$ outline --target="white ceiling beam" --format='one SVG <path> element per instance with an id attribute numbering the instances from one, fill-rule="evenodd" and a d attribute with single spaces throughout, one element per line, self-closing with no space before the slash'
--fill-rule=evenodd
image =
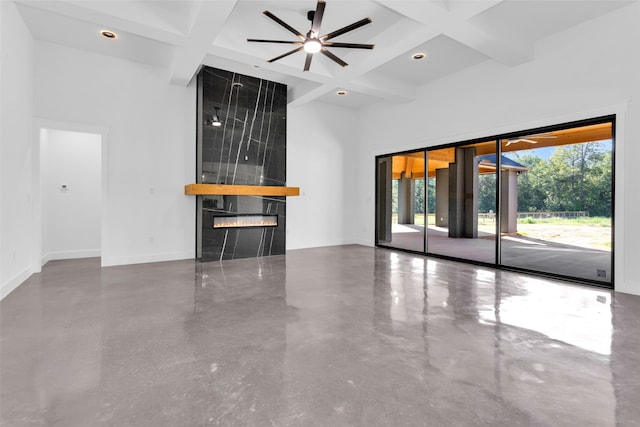
<path id="1" fill-rule="evenodd" d="M 218 0 L 214 1 L 200 0 L 189 34 L 178 44 L 169 70 L 170 82 L 177 85 L 187 86 L 198 71 L 214 40 L 220 32 L 236 4 L 238 0 Z"/>
<path id="2" fill-rule="evenodd" d="M 389 102 L 396 103 L 405 103 L 415 100 L 415 87 L 408 85 L 396 80 L 380 76 L 362 76 L 357 79 L 350 80 L 348 84 L 348 89 L 356 91 L 360 93 L 381 98 Z"/>
<path id="3" fill-rule="evenodd" d="M 221 58 L 240 63 L 260 65 L 260 69 L 268 70 L 273 72 L 277 72 L 288 76 L 320 83 L 326 83 L 332 81 L 332 77 L 313 72 L 313 71 L 304 72 L 301 68 L 293 68 L 279 62 L 269 63 L 265 62 L 263 58 L 258 57 L 242 52 L 214 45 L 209 47 L 208 54 L 212 56 Z"/>
<path id="4" fill-rule="evenodd" d="M 469 19 L 505 1 L 506 0 L 476 0 L 472 1 L 466 0 L 450 0 L 450 4 L 449 11 L 467 19 Z"/>

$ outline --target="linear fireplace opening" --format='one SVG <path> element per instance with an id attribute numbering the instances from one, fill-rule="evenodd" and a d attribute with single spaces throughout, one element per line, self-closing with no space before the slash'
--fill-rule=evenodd
<path id="1" fill-rule="evenodd" d="M 213 218 L 212 226 L 214 229 L 223 228 L 241 228 L 264 227 L 278 227 L 278 215 L 245 214 L 234 214 L 236 215 L 220 216 L 214 216 Z"/>

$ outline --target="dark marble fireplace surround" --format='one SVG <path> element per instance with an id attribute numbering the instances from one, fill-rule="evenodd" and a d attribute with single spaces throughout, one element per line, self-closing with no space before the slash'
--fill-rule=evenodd
<path id="1" fill-rule="evenodd" d="M 286 85 L 204 66 L 198 76 L 197 104 L 197 171 L 196 182 L 202 184 L 217 184 L 286 186 L 286 124 L 287 90 Z M 284 254 L 285 248 L 286 198 L 281 196 L 207 195 L 197 197 L 197 258 L 202 261 L 222 260 Z M 223 223 L 220 218 L 229 216 L 246 217 L 265 217 L 269 220 L 262 227 L 251 221 L 246 227 L 234 221 L 234 226 L 214 228 L 214 223 Z M 222 126 L 212 126 L 212 120 L 217 113 Z M 277 225 L 272 224 L 275 215 Z"/>

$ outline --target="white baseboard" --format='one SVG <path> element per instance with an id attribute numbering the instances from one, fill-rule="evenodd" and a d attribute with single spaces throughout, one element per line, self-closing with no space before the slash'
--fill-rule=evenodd
<path id="1" fill-rule="evenodd" d="M 49 261 L 55 260 L 74 259 L 86 258 L 101 257 L 101 249 L 93 249 L 91 250 L 67 251 L 50 252 L 44 255 L 41 260 L 41 265 L 43 266 Z"/>
<path id="2" fill-rule="evenodd" d="M 615 291 L 617 292 L 634 295 L 640 295 L 640 283 L 636 282 L 624 281 L 626 282 L 620 283 L 617 279 L 615 282 Z"/>
<path id="3" fill-rule="evenodd" d="M 155 254 L 138 256 L 128 256 L 102 257 L 101 266 L 104 267 L 124 265 L 149 263 L 171 261 L 190 259 L 194 259 L 196 255 L 192 252 L 176 252 L 172 253 Z"/>
<path id="4" fill-rule="evenodd" d="M 10 279 L 5 283 L 0 286 L 0 300 L 4 299 L 8 295 L 20 285 L 25 281 L 33 274 L 33 270 L 29 268 Z"/>
<path id="5" fill-rule="evenodd" d="M 368 239 L 364 240 L 365 239 L 359 239 L 354 243 L 363 246 L 371 247 L 375 247 L 375 243 L 372 241 Z"/>
<path id="6" fill-rule="evenodd" d="M 353 244 L 356 244 L 356 242 L 349 240 L 339 240 L 331 242 L 327 241 L 323 242 L 313 241 L 298 241 L 294 243 L 287 243 L 286 248 L 287 251 L 292 250 L 304 249 L 325 247 L 334 246 L 341 246 Z"/>

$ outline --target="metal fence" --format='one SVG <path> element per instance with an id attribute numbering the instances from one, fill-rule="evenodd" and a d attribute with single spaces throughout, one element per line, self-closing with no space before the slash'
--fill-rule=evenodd
<path id="1" fill-rule="evenodd" d="M 589 211 L 541 211 L 537 212 L 517 212 L 517 219 L 526 218 L 533 218 L 537 219 L 550 218 L 576 218 L 589 217 Z"/>
<path id="2" fill-rule="evenodd" d="M 557 218 L 576 218 L 589 217 L 589 211 L 538 211 L 536 212 L 517 212 L 517 219 L 531 218 L 534 219 Z M 486 212 L 482 213 L 478 213 L 478 220 L 481 222 L 494 222 L 495 220 L 496 214 L 492 212 Z"/>

